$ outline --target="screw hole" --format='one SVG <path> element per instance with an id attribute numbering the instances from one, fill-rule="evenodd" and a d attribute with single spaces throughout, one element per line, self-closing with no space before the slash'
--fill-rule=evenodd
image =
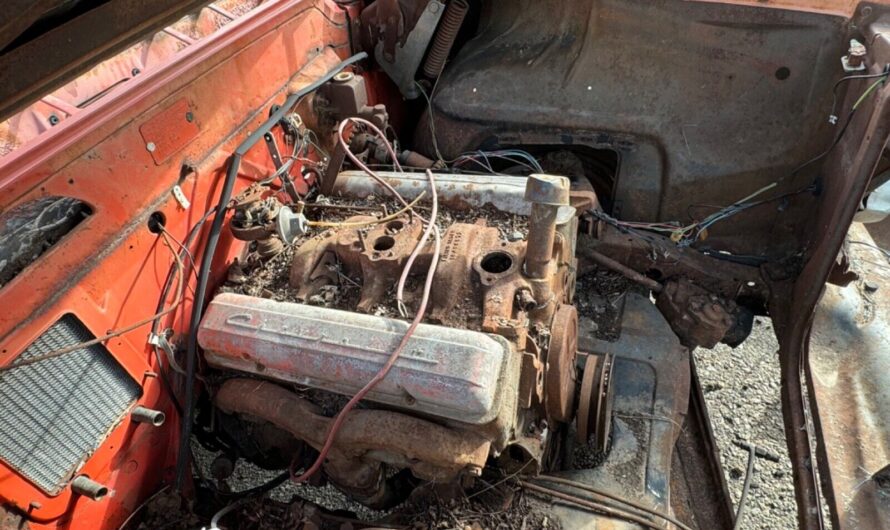
<path id="1" fill-rule="evenodd" d="M 775 77 L 782 82 L 790 77 L 791 73 L 789 68 L 784 66 L 777 69 L 775 73 Z"/>

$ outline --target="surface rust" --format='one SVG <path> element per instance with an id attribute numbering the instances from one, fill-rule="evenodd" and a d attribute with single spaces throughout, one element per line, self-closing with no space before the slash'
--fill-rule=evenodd
<path id="1" fill-rule="evenodd" d="M 846 286 L 828 285 L 817 307 L 809 347 L 809 363 L 816 406 L 815 419 L 821 433 L 825 456 L 820 466 L 832 506 L 833 528 L 838 529 L 885 530 L 890 528 L 890 485 L 879 474 L 890 462 L 890 380 L 887 369 L 890 364 L 890 271 L 888 258 L 879 251 L 864 245 L 872 242 L 863 225 L 855 224 L 850 231 L 846 248 L 852 264 L 861 276 L 859 280 Z"/>
<path id="2" fill-rule="evenodd" d="M 465 470 L 481 470 L 488 456 L 489 441 L 471 432 L 453 430 L 431 422 L 396 412 L 359 409 L 349 414 L 338 432 L 330 459 L 360 460 L 371 452 L 387 454 L 382 459 L 409 466 L 420 476 L 429 479 L 446 480 Z M 321 415 L 315 406 L 291 392 L 273 383 L 251 379 L 230 379 L 220 387 L 215 398 L 216 404 L 224 411 L 252 416 L 271 423 L 318 449 L 324 444 L 333 419 Z"/>

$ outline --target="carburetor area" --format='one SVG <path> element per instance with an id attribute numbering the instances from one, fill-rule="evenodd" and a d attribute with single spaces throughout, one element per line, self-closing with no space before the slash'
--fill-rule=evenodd
<path id="1" fill-rule="evenodd" d="M 431 187 L 418 185 L 421 174 L 386 174 L 387 181 L 413 202 L 390 214 L 384 203 L 369 196 L 359 177 L 344 171 L 333 186 L 336 195 L 309 204 L 284 205 L 274 196 L 252 187 L 236 199 L 231 231 L 236 238 L 252 242 L 245 257 L 231 269 L 227 286 L 209 304 L 198 335 L 208 365 L 227 374 L 214 395 L 217 409 L 246 421 L 273 426 L 302 442 L 304 462 L 291 462 L 292 467 L 306 466 L 321 451 L 327 451 L 323 467 L 328 480 L 357 500 L 375 508 L 390 506 L 404 499 L 403 469 L 424 481 L 446 482 L 479 475 L 490 459 L 508 472 L 538 473 L 554 455 L 554 433 L 573 420 L 577 382 L 578 313 L 571 303 L 575 286 L 577 217 L 569 199 L 569 179 L 544 173 L 490 181 L 457 174 L 435 175 L 438 215 L 429 227 Z M 284 296 L 242 288 L 253 273 L 273 259 Z M 328 404 L 361 394 L 362 405 L 343 416 Z M 521 219 L 522 230 L 505 230 L 498 219 Z M 464 184 L 476 180 L 472 195 L 486 204 L 468 203 Z M 425 311 L 424 323 L 407 323 L 404 318 Z M 592 421 L 584 437 L 593 436 L 598 424 Z M 608 432 L 593 437 L 608 444 Z M 293 384 L 294 392 L 273 382 Z M 366 388 L 385 369 L 385 377 Z"/>

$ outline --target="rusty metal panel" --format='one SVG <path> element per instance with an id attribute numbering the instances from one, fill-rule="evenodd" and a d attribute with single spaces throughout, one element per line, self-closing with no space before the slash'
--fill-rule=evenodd
<path id="1" fill-rule="evenodd" d="M 375 375 L 402 338 L 409 323 L 400 320 L 300 304 L 280 302 L 230 293 L 217 295 L 208 307 L 199 332 L 199 340 L 208 363 L 215 366 L 249 372 L 352 396 Z M 503 385 L 502 377 L 511 353 L 509 344 L 501 337 L 472 331 L 422 324 L 417 329 L 389 374 L 367 395 L 370 400 L 469 423 L 485 423 L 497 416 Z"/>
<path id="2" fill-rule="evenodd" d="M 890 335 L 890 270 L 887 257 L 879 251 L 862 244 L 848 242 L 847 251 L 853 266 L 859 268 L 860 280 L 845 287 L 828 285 L 817 307 L 810 343 L 809 358 L 818 422 L 823 438 L 822 445 L 827 465 L 820 466 L 827 475 L 835 529 L 890 530 L 890 477 L 881 477 L 880 472 L 890 465 Z M 862 225 L 853 224 L 848 240 L 871 243 L 871 239 Z"/>
<path id="3" fill-rule="evenodd" d="M 691 375 L 688 349 L 682 346 L 667 322 L 648 298 L 636 293 L 628 293 L 624 305 L 624 316 L 620 338 L 615 343 L 594 338 L 591 319 L 582 318 L 580 322 L 579 347 L 582 351 L 613 354 L 615 358 L 612 382 L 614 389 L 612 448 L 601 465 L 589 469 L 564 470 L 558 475 L 585 483 L 656 509 L 665 510 L 671 503 L 670 485 L 673 455 L 687 412 L 690 393 Z M 564 526 L 585 528 L 591 519 L 590 513 L 556 505 L 553 510 L 562 518 Z"/>
<path id="4" fill-rule="evenodd" d="M 825 117 L 830 113 L 832 86 L 841 73 L 840 58 L 849 46 L 844 18 L 830 15 L 701 2 L 634 0 L 589 0 L 574 2 L 528 0 L 511 2 L 485 2 L 479 35 L 467 42 L 441 75 L 433 102 L 438 147 L 446 158 L 481 147 L 549 147 L 579 151 L 612 150 L 621 158 L 613 197 L 602 197 L 619 219 L 639 221 L 684 221 L 704 211 L 703 205 L 728 205 L 773 182 L 780 181 L 776 195 L 800 190 L 812 181 L 817 165 L 789 177 L 790 170 L 822 151 L 834 132 Z M 748 256 L 786 255 L 795 252 L 813 194 L 799 192 L 785 207 L 774 201 L 735 215 L 732 221 L 709 228 L 708 247 Z M 416 146 L 424 154 L 436 152 L 427 127 L 418 127 Z"/>

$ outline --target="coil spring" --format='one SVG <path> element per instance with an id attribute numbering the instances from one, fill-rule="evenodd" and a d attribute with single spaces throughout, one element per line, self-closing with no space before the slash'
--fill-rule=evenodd
<path id="1" fill-rule="evenodd" d="M 465 17 L 469 9 L 469 5 L 466 0 L 451 0 L 446 8 L 423 68 L 424 74 L 431 79 L 435 79 L 441 73 Z"/>

